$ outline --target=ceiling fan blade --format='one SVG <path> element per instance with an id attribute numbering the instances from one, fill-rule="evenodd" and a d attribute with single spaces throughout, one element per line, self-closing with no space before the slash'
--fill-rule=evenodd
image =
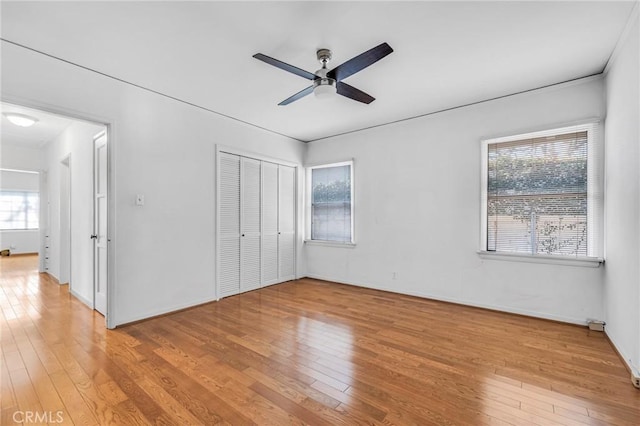
<path id="1" fill-rule="evenodd" d="M 327 73 L 327 77 L 340 81 L 356 73 L 378 61 L 393 52 L 393 50 L 387 43 L 383 43 L 349 60 L 333 69 Z"/>
<path id="2" fill-rule="evenodd" d="M 360 90 L 343 82 L 337 82 L 337 93 L 341 95 L 363 103 L 368 104 L 375 100 L 375 98 Z"/>
<path id="3" fill-rule="evenodd" d="M 281 102 L 277 105 L 282 106 L 287 105 L 309 94 L 313 92 L 314 86 L 312 85 L 295 94 Z"/>
<path id="4" fill-rule="evenodd" d="M 316 79 L 316 75 L 312 73 L 296 67 L 278 60 L 262 54 L 258 53 L 252 56 L 257 59 L 281 69 L 297 75 L 307 79 L 312 80 Z"/>

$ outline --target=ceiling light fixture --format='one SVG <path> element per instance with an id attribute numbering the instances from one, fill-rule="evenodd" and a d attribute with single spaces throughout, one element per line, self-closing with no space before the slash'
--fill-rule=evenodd
<path id="1" fill-rule="evenodd" d="M 336 80 L 327 76 L 328 71 L 327 67 L 327 63 L 331 60 L 332 56 L 330 49 L 319 49 L 317 52 L 318 61 L 322 64 L 322 68 L 316 71 L 315 75 L 320 78 L 314 79 L 313 90 L 315 96 L 320 99 L 326 99 L 334 95 L 337 91 Z"/>
<path id="2" fill-rule="evenodd" d="M 317 79 L 314 83 L 314 87 L 313 91 L 315 96 L 320 99 L 326 99 L 332 96 L 337 92 L 336 83 L 335 79 L 325 78 Z"/>
<path id="3" fill-rule="evenodd" d="M 35 124 L 39 119 L 24 114 L 14 113 L 3 113 L 8 120 L 15 125 L 22 127 L 29 127 Z"/>

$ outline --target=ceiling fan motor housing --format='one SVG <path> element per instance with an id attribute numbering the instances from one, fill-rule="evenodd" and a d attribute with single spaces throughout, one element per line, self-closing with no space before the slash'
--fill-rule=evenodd
<path id="1" fill-rule="evenodd" d="M 322 68 L 316 71 L 315 74 L 318 78 L 315 79 L 313 83 L 314 88 L 314 92 L 317 93 L 316 89 L 319 88 L 323 91 L 336 91 L 336 80 L 332 78 L 327 77 L 328 70 L 327 68 L 327 64 L 332 58 L 331 50 L 322 48 L 317 50 L 317 57 L 318 61 L 322 64 Z"/>
<path id="2" fill-rule="evenodd" d="M 319 86 L 328 86 L 335 87 L 336 85 L 336 80 L 328 77 L 326 75 L 328 71 L 326 68 L 322 68 L 318 70 L 315 73 L 318 78 L 315 79 L 313 83 L 314 87 L 315 88 Z"/>
<path id="3" fill-rule="evenodd" d="M 332 56 L 331 50 L 323 48 L 317 50 L 317 57 L 318 61 L 322 63 L 324 67 L 330 60 L 331 60 Z"/>

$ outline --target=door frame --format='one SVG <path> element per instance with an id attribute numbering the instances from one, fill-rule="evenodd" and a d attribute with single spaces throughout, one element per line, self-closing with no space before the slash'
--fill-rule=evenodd
<path id="1" fill-rule="evenodd" d="M 72 276 L 72 237 L 71 233 L 72 227 L 72 179 L 71 160 L 72 156 L 70 152 L 64 156 L 60 161 L 60 181 L 59 200 L 58 204 L 59 210 L 60 232 L 59 265 L 60 270 L 59 277 L 60 284 L 69 284 L 69 291 L 73 293 Z M 63 181 L 63 172 L 65 175 L 65 184 L 66 198 L 62 199 L 63 191 L 62 185 Z M 63 259 L 66 260 L 66 265 L 64 265 L 66 276 L 63 276 Z M 65 241 L 66 253 L 63 253 L 62 246 L 63 241 Z M 62 217 L 63 200 L 66 215 Z M 66 222 L 64 227 L 61 225 L 63 220 Z M 67 231 L 63 237 L 63 229 Z M 66 282 L 62 279 L 66 277 Z"/>
<path id="2" fill-rule="evenodd" d="M 215 144 L 214 163 L 216 166 L 214 187 L 215 193 L 215 204 L 214 225 L 215 233 L 214 237 L 215 257 L 215 268 L 214 275 L 215 279 L 214 290 L 215 293 L 214 298 L 216 301 L 220 300 L 219 276 L 220 248 L 220 241 L 219 236 L 220 232 L 218 216 L 221 204 L 219 187 L 220 179 L 220 153 L 226 153 L 287 166 L 295 168 L 295 191 L 296 195 L 294 219 L 295 224 L 294 229 L 294 250 L 296 254 L 296 258 L 294 264 L 294 276 L 299 279 L 298 272 L 300 269 L 298 266 L 301 257 L 299 251 L 299 228 L 300 219 L 299 214 L 301 210 L 299 204 L 303 198 L 300 193 L 299 188 L 301 165 L 294 162 L 273 157 L 220 144 Z"/>
<path id="3" fill-rule="evenodd" d="M 117 288 L 116 283 L 116 230 L 115 226 L 116 222 L 116 180 L 115 176 L 116 164 L 116 120 L 111 117 L 100 116 L 87 112 L 66 108 L 60 105 L 53 105 L 40 101 L 2 94 L 0 98 L 4 102 L 19 106 L 35 109 L 80 121 L 83 121 L 104 126 L 107 137 L 107 196 L 108 200 L 107 213 L 108 238 L 107 257 L 107 311 L 105 317 L 105 321 L 107 329 L 114 329 L 117 323 L 114 317 Z M 43 252 L 41 245 L 39 253 Z"/>

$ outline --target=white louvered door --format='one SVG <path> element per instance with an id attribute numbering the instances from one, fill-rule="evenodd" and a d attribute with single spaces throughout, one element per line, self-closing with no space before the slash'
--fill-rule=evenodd
<path id="1" fill-rule="evenodd" d="M 270 162 L 263 162 L 262 165 L 262 269 L 262 286 L 270 285 L 278 282 L 278 179 L 278 165 Z"/>
<path id="2" fill-rule="evenodd" d="M 295 210 L 296 190 L 295 175 L 296 169 L 293 167 L 279 165 L 279 175 L 278 184 L 279 188 L 278 229 L 278 282 L 295 279 Z"/>
<path id="3" fill-rule="evenodd" d="M 295 278 L 295 242 L 296 168 L 219 151 L 218 192 L 218 259 L 217 263 L 218 297 L 222 298 Z"/>
<path id="4" fill-rule="evenodd" d="M 240 156 L 220 152 L 219 165 L 219 228 L 218 279 L 219 297 L 225 297 L 239 293 L 240 289 L 240 179 Z"/>
<path id="5" fill-rule="evenodd" d="M 261 161 L 243 157 L 241 157 L 241 238 L 240 287 L 241 291 L 247 291 L 261 287 Z"/>

